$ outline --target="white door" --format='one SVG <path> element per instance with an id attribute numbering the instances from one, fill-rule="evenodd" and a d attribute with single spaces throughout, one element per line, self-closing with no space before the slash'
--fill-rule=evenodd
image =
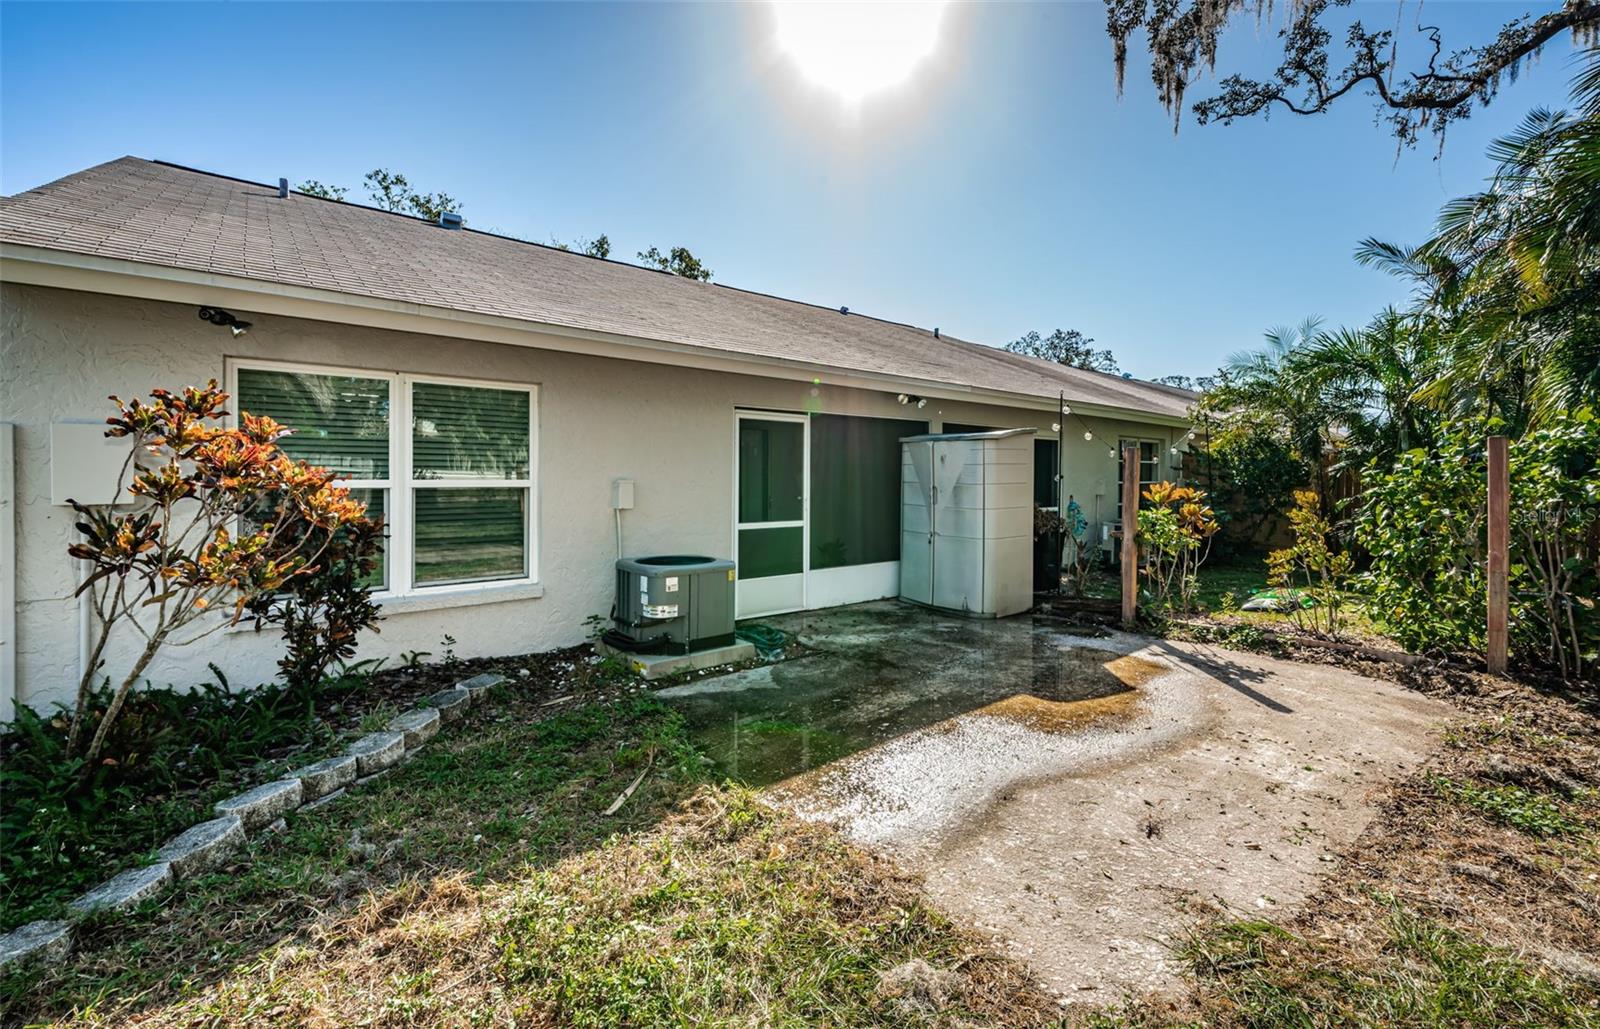
<path id="1" fill-rule="evenodd" d="M 933 605 L 952 610 L 982 610 L 982 583 L 984 535 L 984 443 L 973 440 L 936 441 L 933 448 L 933 475 L 936 486 L 934 517 Z"/>
<path id="2" fill-rule="evenodd" d="M 900 586 L 900 597 L 919 603 L 931 605 L 933 597 L 933 556 L 934 538 L 933 509 L 935 493 L 932 466 L 933 445 L 929 442 L 902 443 L 902 490 Z"/>
<path id="3" fill-rule="evenodd" d="M 806 603 L 806 573 L 809 566 L 809 426 L 805 415 L 737 412 L 735 422 L 734 558 L 737 564 L 736 615 L 740 619 L 803 609 Z"/>

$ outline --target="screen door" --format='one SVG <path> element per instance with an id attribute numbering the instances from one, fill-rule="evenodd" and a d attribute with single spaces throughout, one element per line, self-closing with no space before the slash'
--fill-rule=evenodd
<path id="1" fill-rule="evenodd" d="M 802 609 L 805 605 L 805 583 L 808 564 L 808 427 L 805 415 L 737 413 L 736 422 L 735 560 L 737 564 L 737 617 L 744 618 Z"/>

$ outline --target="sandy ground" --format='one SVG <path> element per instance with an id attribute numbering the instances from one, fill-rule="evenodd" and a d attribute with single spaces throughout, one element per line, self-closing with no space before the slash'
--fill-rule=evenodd
<path id="1" fill-rule="evenodd" d="M 695 712 L 740 708 L 732 723 L 759 726 L 809 717 L 835 745 L 768 789 L 771 797 L 808 817 L 829 821 L 861 843 L 884 850 L 925 875 L 932 897 L 953 915 L 990 932 L 1066 1001 L 1102 1004 L 1174 985 L 1180 968 L 1172 949 L 1208 902 L 1238 913 L 1280 916 L 1309 897 L 1337 854 L 1369 824 L 1382 785 L 1425 759 L 1453 709 L 1400 688 L 1331 668 L 1120 634 L 1091 640 L 1026 620 L 960 622 L 890 604 L 875 604 L 779 624 L 801 633 L 817 653 L 790 665 L 683 688 L 678 700 Z M 780 740 L 767 753 L 783 760 L 751 763 L 770 781 L 793 755 Z M 768 737 L 743 730 L 733 735 L 749 759 Z"/>

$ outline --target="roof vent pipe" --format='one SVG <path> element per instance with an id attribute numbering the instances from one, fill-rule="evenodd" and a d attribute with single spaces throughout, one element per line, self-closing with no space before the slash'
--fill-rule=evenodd
<path id="1" fill-rule="evenodd" d="M 933 335 L 935 339 L 940 339 L 940 331 L 939 327 L 934 327 L 933 331 Z"/>
<path id="2" fill-rule="evenodd" d="M 289 186 L 287 178 L 280 177 L 278 181 L 278 197 L 285 200 L 289 195 Z"/>
<path id="3" fill-rule="evenodd" d="M 438 223 L 442 227 L 447 229 L 458 230 L 462 228 L 463 224 L 463 219 L 461 213 L 446 211 L 440 213 Z"/>
<path id="4" fill-rule="evenodd" d="M 841 306 L 839 309 L 839 313 L 842 315 L 849 315 L 849 308 L 846 306 Z"/>

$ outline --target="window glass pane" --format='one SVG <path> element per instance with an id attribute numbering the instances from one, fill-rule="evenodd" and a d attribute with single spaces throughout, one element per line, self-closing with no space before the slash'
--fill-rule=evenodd
<path id="1" fill-rule="evenodd" d="M 1058 473 L 1058 440 L 1036 439 L 1034 452 L 1035 462 L 1034 487 L 1034 501 L 1037 506 L 1049 508 L 1058 506 L 1055 477 Z"/>
<path id="2" fill-rule="evenodd" d="M 386 517 L 388 491 L 381 489 L 351 489 L 352 498 L 365 503 L 367 517 L 374 519 Z M 384 547 L 373 573 L 363 581 L 362 585 L 374 590 L 382 590 L 388 588 L 388 559 L 387 546 L 388 526 L 386 526 Z"/>
<path id="3" fill-rule="evenodd" d="M 526 390 L 492 389 L 433 383 L 415 383 L 412 393 L 413 474 L 416 480 L 459 479 L 528 479 L 530 459 L 530 393 Z"/>
<path id="4" fill-rule="evenodd" d="M 803 527 L 739 530 L 738 575 L 741 579 L 752 579 L 779 575 L 801 573 L 802 567 Z"/>
<path id="5" fill-rule="evenodd" d="M 242 531 L 254 532 L 262 528 L 264 524 L 277 521 L 283 510 L 281 493 L 257 495 L 242 515 Z M 350 490 L 352 498 L 365 504 L 367 517 L 375 519 L 383 518 L 387 508 L 388 490 L 363 488 Z M 362 585 L 374 590 L 387 589 L 387 540 L 388 532 L 386 527 L 384 545 L 372 574 L 361 581 Z M 318 564 L 322 564 L 321 558 L 314 558 Z M 313 557 L 308 549 L 306 556 Z"/>
<path id="6" fill-rule="evenodd" d="M 524 577 L 527 573 L 526 548 L 527 488 L 426 488 L 414 490 L 414 581 L 421 586 Z"/>
<path id="7" fill-rule="evenodd" d="M 238 370 L 237 411 L 269 416 L 295 431 L 279 441 L 279 447 L 291 456 L 356 479 L 387 479 L 389 474 L 389 381 L 382 379 L 247 368 Z"/>
<path id="8" fill-rule="evenodd" d="M 739 424 L 739 481 L 738 518 L 741 523 L 781 521 L 797 521 L 802 518 L 804 457 L 804 425 L 798 422 L 740 419 Z"/>
<path id="9" fill-rule="evenodd" d="M 821 569 L 899 560 L 901 437 L 927 433 L 928 423 L 889 419 L 818 415 L 811 419 L 811 569 Z"/>

